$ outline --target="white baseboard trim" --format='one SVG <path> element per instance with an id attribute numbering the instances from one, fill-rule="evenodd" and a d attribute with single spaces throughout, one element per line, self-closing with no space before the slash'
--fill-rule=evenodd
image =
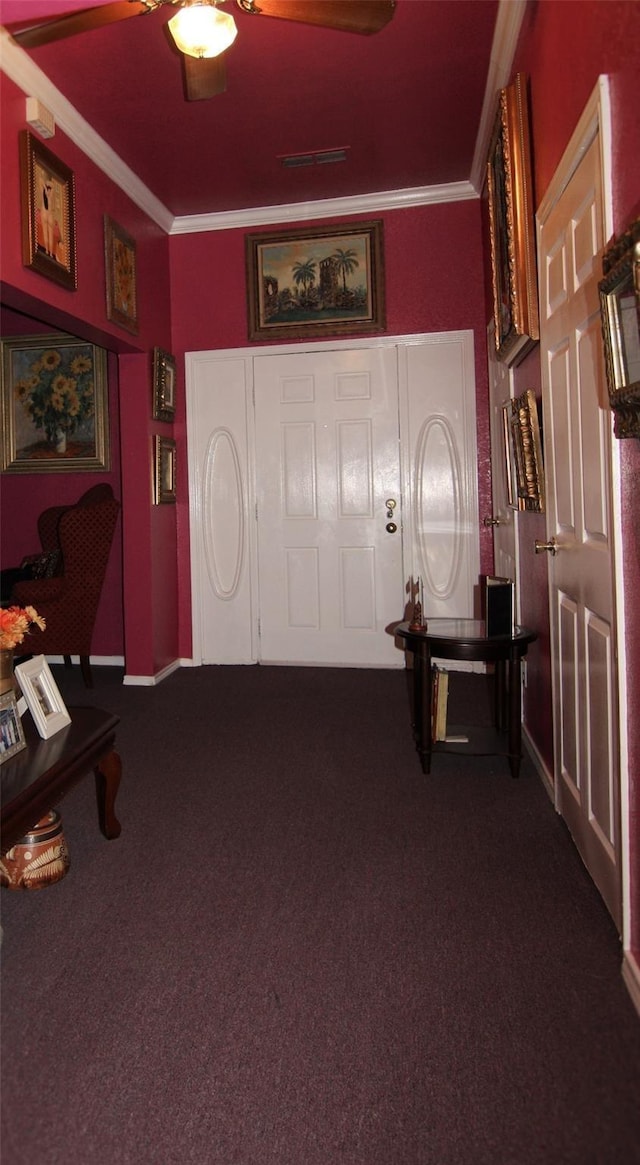
<path id="1" fill-rule="evenodd" d="M 553 774 L 549 770 L 538 749 L 533 741 L 525 724 L 523 724 L 522 729 L 523 742 L 529 756 L 533 763 L 552 802 L 555 806 L 555 790 Z"/>
<path id="2" fill-rule="evenodd" d="M 127 686 L 155 686 L 179 669 L 182 665 L 180 659 L 176 659 L 154 675 L 134 675 L 126 674 L 123 680 L 123 684 Z"/>
<path id="3" fill-rule="evenodd" d="M 623 958 L 622 973 L 622 977 L 629 993 L 633 1004 L 640 1017 L 640 965 L 637 954 L 632 951 L 626 951 Z"/>

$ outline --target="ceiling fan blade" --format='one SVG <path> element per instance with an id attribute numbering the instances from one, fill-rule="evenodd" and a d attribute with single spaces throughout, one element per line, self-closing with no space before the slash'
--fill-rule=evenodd
<path id="1" fill-rule="evenodd" d="M 54 19 L 47 20 L 42 18 L 7 25 L 7 30 L 20 46 L 27 49 L 50 43 L 84 32 L 89 31 L 136 16 L 148 13 L 151 9 L 141 0 L 115 0 L 100 7 L 78 10 Z"/>
<path id="2" fill-rule="evenodd" d="M 239 6 L 242 10 L 281 19 L 367 35 L 380 31 L 392 18 L 395 6 L 395 0 L 237 0 Z"/>
<path id="3" fill-rule="evenodd" d="M 211 58 L 196 58 L 183 54 L 184 82 L 185 96 L 188 101 L 207 100 L 227 90 L 225 61 L 222 56 Z"/>

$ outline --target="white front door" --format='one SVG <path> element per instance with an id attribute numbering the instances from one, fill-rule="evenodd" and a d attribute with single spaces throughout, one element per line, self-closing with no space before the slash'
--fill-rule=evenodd
<path id="1" fill-rule="evenodd" d="M 497 359 L 492 324 L 488 336 L 488 361 L 490 404 L 490 425 L 492 480 L 492 514 L 484 516 L 484 521 L 493 524 L 493 538 L 495 573 L 499 576 L 512 579 L 516 585 L 516 598 L 520 598 L 518 590 L 516 520 L 517 511 L 510 505 L 507 473 L 509 469 L 506 454 L 503 405 L 512 397 L 512 373 L 508 366 Z"/>
<path id="2" fill-rule="evenodd" d="M 400 490 L 397 354 L 395 347 L 261 356 L 254 363 L 259 600 L 261 661 L 352 666 L 402 666 L 403 658 L 385 628 L 400 617 L 404 606 Z"/>
<path id="3" fill-rule="evenodd" d="M 557 804 L 616 924 L 621 922 L 620 834 L 618 708 L 612 531 L 611 420 L 604 378 L 598 284 L 602 272 L 603 224 L 600 140 L 596 135 L 568 184 L 539 214 L 539 254 L 545 455 L 548 492 L 548 540 L 556 539 L 557 554 L 548 556 L 553 673 L 555 778 Z"/>

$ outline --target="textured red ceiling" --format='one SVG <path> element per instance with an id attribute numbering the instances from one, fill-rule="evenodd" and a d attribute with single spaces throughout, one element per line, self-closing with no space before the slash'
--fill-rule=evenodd
<path id="1" fill-rule="evenodd" d="M 166 38 L 166 10 L 33 50 L 29 54 L 78 110 L 164 204 L 176 215 L 213 212 L 468 180 L 485 89 L 498 0 L 398 0 L 393 20 L 383 31 L 369 38 L 249 15 L 228 3 L 238 26 L 238 38 L 226 55 L 228 91 L 206 102 L 184 102 L 179 57 Z M 96 0 L 0 0 L 1 23 L 96 5 Z M 278 159 L 281 155 L 332 148 L 349 146 L 346 163 L 285 170 Z"/>

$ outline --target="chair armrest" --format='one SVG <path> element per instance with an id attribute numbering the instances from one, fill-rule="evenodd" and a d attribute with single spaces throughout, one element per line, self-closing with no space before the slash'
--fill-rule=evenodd
<path id="1" fill-rule="evenodd" d="M 40 604 L 59 599 L 64 591 L 64 575 L 47 579 L 31 580 L 15 584 L 11 596 L 11 602 L 21 606 L 32 605 L 37 611 Z"/>

